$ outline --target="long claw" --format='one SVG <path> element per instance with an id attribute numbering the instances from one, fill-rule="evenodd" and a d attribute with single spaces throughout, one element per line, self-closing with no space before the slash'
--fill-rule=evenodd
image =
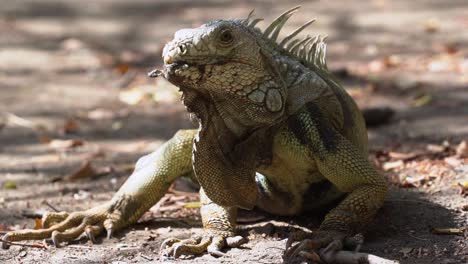
<path id="1" fill-rule="evenodd" d="M 299 256 L 300 256 L 306 259 L 310 260 L 314 262 L 321 262 L 320 256 L 315 252 L 311 252 L 301 251 L 300 253 L 299 251 Z"/>
<path id="2" fill-rule="evenodd" d="M 53 231 L 51 237 L 51 239 L 55 247 L 58 248 L 60 247 L 60 234 L 62 234 L 58 231 Z"/>
<path id="3" fill-rule="evenodd" d="M 208 246 L 207 251 L 210 255 L 217 257 L 221 257 L 225 255 L 227 255 L 219 250 L 221 249 L 215 248 L 217 247 Z"/>
<path id="4" fill-rule="evenodd" d="M 96 244 L 96 240 L 95 235 L 91 232 L 90 232 L 86 229 L 85 228 L 85 233 L 88 239 L 94 244 Z"/>
<path id="5" fill-rule="evenodd" d="M 103 223 L 103 225 L 106 230 L 106 238 L 109 239 L 112 237 L 114 228 L 114 222 L 110 219 L 106 219 Z"/>
<path id="6" fill-rule="evenodd" d="M 209 246 L 207 248 L 208 253 L 209 253 L 214 256 L 220 257 L 225 255 L 225 253 L 221 252 L 221 250 L 225 245 L 225 239 L 221 237 L 214 237 L 211 242 Z"/>
<path id="7" fill-rule="evenodd" d="M 102 225 L 90 225 L 86 227 L 84 231 L 89 240 L 94 244 L 96 243 L 96 236 L 100 234 L 104 228 Z"/>
<path id="8" fill-rule="evenodd" d="M 165 240 L 164 240 L 161 245 L 160 248 L 160 252 L 161 252 L 167 247 L 169 247 L 176 243 L 181 241 L 180 239 L 176 238 L 169 238 Z"/>
<path id="9" fill-rule="evenodd" d="M 176 242 L 166 250 L 167 251 L 163 253 L 163 255 L 168 256 L 172 256 L 176 258 L 180 257 L 181 255 L 190 254 L 199 254 L 207 250 L 208 245 L 210 244 L 211 240 L 210 238 L 198 238 L 192 239 L 194 238 L 190 239 L 182 240 L 180 242 Z M 173 238 L 175 239 L 167 239 L 173 241 L 177 241 L 178 239 Z"/>
<path id="10" fill-rule="evenodd" d="M 297 231 L 299 232 L 294 232 L 290 234 L 286 243 L 286 251 L 294 242 L 299 241 L 311 236 L 311 234 L 301 231 Z"/>
<path id="11" fill-rule="evenodd" d="M 348 248 L 354 248 L 354 250 L 355 252 L 359 252 L 363 243 L 364 243 L 364 237 L 363 235 L 359 233 L 351 237 L 347 237 L 343 242 L 345 247 Z"/>
<path id="12" fill-rule="evenodd" d="M 179 257 L 183 254 L 183 248 L 184 250 L 183 246 L 185 245 L 177 245 L 179 246 L 175 246 L 173 249 L 173 257 L 177 259 Z"/>
<path id="13" fill-rule="evenodd" d="M 59 247 L 62 242 L 69 242 L 85 234 L 91 241 L 96 242 L 95 238 L 106 228 L 107 235 L 110 237 L 115 230 L 119 230 L 128 223 L 125 213 L 132 212 L 128 204 L 135 204 L 129 202 L 133 197 L 128 195 L 120 196 L 106 204 L 100 205 L 85 211 L 78 211 L 69 214 L 65 212 L 53 212 L 44 214 L 43 219 L 43 228 L 35 230 L 29 229 L 14 231 L 10 231 L 2 237 L 6 242 L 2 244 L 2 248 L 6 249 L 10 247 L 10 242 L 29 240 L 34 240 L 51 239 L 55 246 Z"/>
<path id="14" fill-rule="evenodd" d="M 3 242 L 2 240 L 2 249 L 8 249 L 10 248 L 10 244 L 5 241 L 8 241 L 8 236 L 10 235 L 6 234 L 2 237 Z"/>
<path id="15" fill-rule="evenodd" d="M 286 249 L 284 255 L 284 259 L 290 259 L 293 252 L 295 252 L 295 251 L 300 245 L 299 243 L 295 245 Z"/>
<path id="16" fill-rule="evenodd" d="M 237 236 L 233 237 L 228 237 L 224 240 L 226 240 L 226 244 L 230 247 L 238 247 L 247 242 L 247 238 L 240 236 Z"/>
<path id="17" fill-rule="evenodd" d="M 232 247 L 236 247 L 246 242 L 246 239 L 240 236 L 231 237 L 229 236 L 225 237 L 225 235 L 210 234 L 208 235 L 204 235 L 200 237 L 182 240 L 175 238 L 168 238 L 161 244 L 160 251 L 161 256 L 171 256 L 175 258 L 178 258 L 183 255 L 197 255 L 202 253 L 207 252 L 213 256 L 217 257 L 221 257 L 225 255 L 225 253 L 221 251 L 226 245 Z"/>
<path id="18" fill-rule="evenodd" d="M 106 238 L 109 239 L 112 237 L 113 232 L 112 228 L 106 228 Z"/>
<path id="19" fill-rule="evenodd" d="M 317 243 L 314 243 L 313 240 L 307 239 L 305 240 L 303 240 L 290 256 L 292 258 L 294 258 L 299 255 L 300 252 L 305 251 L 305 252 L 312 251 L 317 249 Z"/>

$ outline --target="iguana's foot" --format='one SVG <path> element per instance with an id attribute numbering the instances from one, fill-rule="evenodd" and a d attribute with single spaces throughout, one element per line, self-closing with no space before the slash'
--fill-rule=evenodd
<path id="1" fill-rule="evenodd" d="M 84 234 L 94 243 L 95 237 L 102 233 L 105 229 L 107 232 L 107 237 L 110 237 L 115 230 L 120 229 L 131 223 L 131 218 L 130 212 L 136 212 L 133 208 L 136 204 L 130 196 L 119 196 L 107 203 L 85 211 L 75 212 L 69 214 L 65 212 L 55 213 L 46 213 L 43 217 L 42 221 L 43 225 L 43 229 L 34 230 L 30 229 L 9 232 L 4 235 L 2 239 L 10 242 L 26 240 L 30 240 L 51 239 L 54 245 L 58 247 L 61 242 L 69 242 L 76 239 Z M 2 249 L 8 249 L 10 245 L 8 242 L 2 242 Z"/>
<path id="2" fill-rule="evenodd" d="M 320 231 L 312 233 L 298 232 L 291 235 L 286 244 L 286 250 L 283 259 L 285 263 L 290 263 L 295 261 L 296 257 L 301 257 L 307 260 L 307 263 L 347 264 L 399 264 L 398 261 L 383 258 L 375 255 L 358 252 L 364 240 L 362 234 L 358 234 L 354 236 L 347 236 L 339 232 L 333 231 Z M 347 248 L 352 248 L 354 251 L 343 250 L 343 245 Z M 292 246 L 291 246 L 294 242 L 300 240 L 302 241 Z"/>
<path id="3" fill-rule="evenodd" d="M 225 247 L 235 248 L 247 242 L 247 239 L 241 236 L 236 236 L 229 232 L 205 231 L 205 233 L 201 236 L 183 240 L 176 238 L 170 238 L 165 240 L 160 247 L 160 255 L 177 258 L 183 255 L 196 255 L 207 252 L 213 256 L 220 257 L 226 254 L 221 251 Z"/>
<path id="4" fill-rule="evenodd" d="M 359 250 L 363 242 L 363 238 L 360 234 L 353 237 L 350 237 L 343 233 L 337 231 L 325 230 L 309 233 L 301 231 L 290 234 L 286 244 L 286 249 L 283 257 L 284 263 L 289 263 L 294 261 L 297 257 L 301 257 L 313 263 L 336 263 L 336 253 L 340 252 L 343 248 L 343 243 L 348 247 L 353 247 L 357 251 Z M 299 241 L 299 243 L 293 245 L 293 243 Z M 356 263 L 354 262 L 345 262 L 348 263 Z"/>

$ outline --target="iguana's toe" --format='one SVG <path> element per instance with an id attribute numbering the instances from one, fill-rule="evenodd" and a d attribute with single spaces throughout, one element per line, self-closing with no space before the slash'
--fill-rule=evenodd
<path id="1" fill-rule="evenodd" d="M 247 241 L 246 239 L 240 236 L 228 236 L 221 234 L 214 234 L 206 235 L 199 237 L 182 240 L 175 238 L 170 238 L 165 240 L 162 244 L 160 249 L 160 253 L 164 256 L 177 258 L 183 255 L 198 255 L 207 252 L 213 256 L 220 257 L 225 255 L 225 253 L 221 251 L 226 247 L 238 247 Z"/>
<path id="2" fill-rule="evenodd" d="M 303 261 L 305 259 L 309 263 L 350 264 L 357 264 L 368 263 L 373 264 L 377 263 L 382 264 L 392 263 L 393 264 L 397 262 L 380 258 L 376 256 L 358 252 L 364 240 L 362 234 L 358 234 L 353 236 L 348 236 L 341 232 L 328 230 L 321 230 L 316 232 L 296 232 L 291 234 L 286 244 L 286 249 L 283 258 L 284 263 L 294 263 L 299 260 Z M 343 246 L 349 249 L 354 249 L 354 251 L 349 251 L 343 250 Z"/>
<path id="3" fill-rule="evenodd" d="M 120 229 L 131 223 L 128 219 L 129 217 L 125 215 L 125 212 L 133 212 L 132 203 L 126 202 L 131 198 L 127 196 L 123 196 L 108 203 L 91 209 L 86 211 L 76 212 L 69 214 L 64 212 L 58 213 L 46 213 L 43 217 L 43 228 L 36 230 L 29 229 L 16 231 L 10 231 L 3 236 L 2 249 L 8 249 L 11 242 L 26 240 L 30 240 L 51 239 L 55 246 L 59 246 L 63 242 L 69 242 L 76 239 L 82 235 L 86 235 L 91 241 L 96 242 L 95 238 L 99 235 L 106 229 L 109 237 L 114 230 Z"/>
<path id="4" fill-rule="evenodd" d="M 104 229 L 105 228 L 101 225 L 89 225 L 85 228 L 84 232 L 88 238 L 92 243 L 96 243 L 96 237 L 100 234 L 101 234 Z"/>
<path id="5" fill-rule="evenodd" d="M 84 233 L 86 227 L 96 221 L 99 221 L 99 219 L 92 219 L 92 217 L 84 217 L 80 224 L 77 226 L 73 226 L 71 222 L 71 221 L 65 225 L 67 227 L 65 231 L 59 231 L 58 229 L 52 232 L 51 236 L 54 246 L 59 247 L 61 242 L 66 242 L 71 241 L 77 238 Z M 52 228 L 54 227 L 53 225 Z"/>
<path id="6" fill-rule="evenodd" d="M 309 233 L 300 231 L 291 234 L 286 244 L 286 249 L 283 257 L 284 263 L 292 263 L 296 258 L 301 257 L 306 259 L 314 263 L 322 262 L 329 263 L 324 257 L 330 256 L 329 254 L 323 255 L 322 252 L 330 252 L 331 250 L 338 251 L 342 249 L 342 242 L 346 237 L 346 235 L 342 233 L 334 231 L 320 231 Z M 299 243 L 294 244 L 295 242 Z"/>
<path id="7" fill-rule="evenodd" d="M 77 238 L 84 233 L 86 228 L 91 225 L 101 222 L 105 215 L 96 215 L 88 214 L 85 212 L 77 212 L 68 215 L 67 213 L 53 213 L 45 216 L 46 224 L 43 229 L 33 230 L 29 229 L 9 232 L 3 236 L 2 248 L 6 249 L 10 248 L 8 242 L 27 240 L 37 240 L 50 238 L 55 246 L 59 246 L 61 242 L 68 242 Z M 99 233 L 95 229 L 92 234 L 96 235 Z"/>
<path id="8" fill-rule="evenodd" d="M 43 228 L 47 228 L 51 226 L 61 222 L 65 220 L 69 215 L 69 213 L 65 212 L 48 212 L 44 214 L 42 218 L 42 226 Z"/>

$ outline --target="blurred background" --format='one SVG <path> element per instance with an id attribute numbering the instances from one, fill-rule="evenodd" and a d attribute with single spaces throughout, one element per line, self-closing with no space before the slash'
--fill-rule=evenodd
<path id="1" fill-rule="evenodd" d="M 85 0 L 77 1 L 55 0 L 2 0 L 0 4 L 0 187 L 0 231 L 34 226 L 23 210 L 69 210 L 86 209 L 110 198 L 131 171 L 138 157 L 155 149 L 179 129 L 195 127 L 179 102 L 178 90 L 163 79 L 148 79 L 146 72 L 162 66 L 161 51 L 177 29 L 195 27 L 214 19 L 225 18 L 244 18 L 255 8 L 255 16 L 266 18 L 259 26 L 263 28 L 282 12 L 296 5 L 303 5 L 282 30 L 283 36 L 312 18 L 318 19 L 305 33 L 328 35 L 328 64 L 361 107 L 391 107 L 396 113 L 385 125 L 369 129 L 371 159 L 388 179 L 392 187 L 391 195 L 371 232 L 371 240 L 366 249 L 377 254 L 399 259 L 408 259 L 412 263 L 431 263 L 435 259 L 449 263 L 461 263 L 467 259 L 467 246 L 462 231 L 448 236 L 437 235 L 430 231 L 434 226 L 459 228 L 467 226 L 468 149 L 468 2 L 464 0 L 441 1 L 437 0 L 261 1 L 187 0 Z M 69 248 L 52 251 L 31 250 L 22 256 L 12 248 L 5 258 L 28 261 L 40 258 L 59 262 L 73 255 L 81 261 L 146 260 L 137 252 L 143 252 L 153 260 L 157 260 L 154 249 L 167 232 L 154 223 L 163 237 L 151 240 L 150 246 L 120 255 L 113 254 L 116 245 L 110 243 L 90 249 L 81 255 Z M 281 260 L 280 250 L 264 252 L 266 248 L 281 242 L 260 237 L 253 245 L 262 249 L 270 264 Z M 196 209 L 174 216 L 173 211 L 181 204 L 168 198 L 156 215 L 167 213 L 174 217 L 189 217 Z M 138 228 L 120 239 L 132 239 L 140 244 L 148 234 Z M 259 257 L 256 253 L 232 250 L 233 255 L 245 261 Z M 200 262 L 215 261 L 205 255 Z M 190 195 L 184 201 L 197 200 Z"/>

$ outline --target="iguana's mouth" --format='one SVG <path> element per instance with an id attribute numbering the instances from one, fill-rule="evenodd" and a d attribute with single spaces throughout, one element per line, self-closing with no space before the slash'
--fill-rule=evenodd
<path id="1" fill-rule="evenodd" d="M 193 64 L 189 64 L 184 61 L 179 61 L 172 63 L 168 64 L 164 64 L 164 68 L 163 73 L 165 78 L 169 81 L 175 85 L 179 87 L 183 85 L 186 81 L 190 80 L 189 75 L 185 74 L 190 67 L 197 66 Z"/>

